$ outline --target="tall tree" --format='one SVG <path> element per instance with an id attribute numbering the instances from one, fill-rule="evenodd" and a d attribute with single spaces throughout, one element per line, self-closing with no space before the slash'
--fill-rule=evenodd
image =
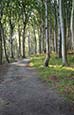
<path id="1" fill-rule="evenodd" d="M 48 0 L 45 0 L 45 32 L 46 36 L 45 34 L 46 40 L 46 57 L 44 63 L 45 67 L 48 67 L 49 63 L 50 54 L 49 51 L 49 44 L 48 31 Z"/>
<path id="2" fill-rule="evenodd" d="M 0 64 L 2 64 L 2 24 L 1 20 L 2 22 L 2 16 L 3 14 L 2 9 L 3 11 L 2 6 L 2 2 L 0 2 Z"/>
<path id="3" fill-rule="evenodd" d="M 6 60 L 8 63 L 10 62 L 8 56 L 6 46 L 6 38 L 3 26 L 2 28 L 2 33 L 3 37 L 2 35 L 3 38 L 4 48 Z"/>
<path id="4" fill-rule="evenodd" d="M 65 42 L 66 37 L 65 39 L 64 25 L 64 24 L 63 20 L 64 22 L 63 17 L 63 9 L 61 8 L 63 8 L 62 4 L 62 0 L 58 0 L 59 5 L 59 9 L 60 21 L 61 34 L 62 40 L 62 61 L 63 65 L 66 65 L 67 64 L 66 55 L 66 42 L 65 44 L 66 40 Z"/>
<path id="5" fill-rule="evenodd" d="M 72 0 L 72 5 L 71 18 L 71 32 L 72 44 L 72 49 L 74 49 L 74 0 Z"/>

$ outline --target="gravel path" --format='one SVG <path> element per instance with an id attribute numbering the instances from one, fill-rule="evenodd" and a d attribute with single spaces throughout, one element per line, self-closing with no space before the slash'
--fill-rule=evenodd
<path id="1" fill-rule="evenodd" d="M 21 61 L 11 64 L 11 65 L 7 73 L 3 78 L 5 79 L 1 81 L 3 82 L 0 82 L 0 115 L 74 115 L 73 113 L 71 113 L 68 107 L 68 102 L 67 104 L 63 97 L 59 96 L 56 92 L 54 88 L 48 88 L 47 84 L 42 82 L 39 78 L 35 69 L 28 67 L 26 67 L 26 65 L 29 61 L 30 60 L 26 59 L 22 61 Z"/>

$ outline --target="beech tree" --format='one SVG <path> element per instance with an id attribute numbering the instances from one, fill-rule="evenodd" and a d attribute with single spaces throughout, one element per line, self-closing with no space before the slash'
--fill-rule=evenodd
<path id="1" fill-rule="evenodd" d="M 50 55 L 49 50 L 49 44 L 48 31 L 48 0 L 45 0 L 45 32 L 46 36 L 45 34 L 46 40 L 46 58 L 44 64 L 46 67 L 48 66 L 49 62 Z"/>
<path id="2" fill-rule="evenodd" d="M 3 10 L 3 5 L 1 1 L 0 4 L 0 64 L 2 64 L 2 22 Z"/>
<path id="3" fill-rule="evenodd" d="M 61 31 L 62 43 L 62 59 L 63 65 L 66 65 L 67 64 L 66 55 L 66 42 L 65 44 L 66 40 L 65 42 L 66 37 L 65 39 L 64 26 L 63 18 L 62 5 L 62 1 L 60 0 L 58 2 L 59 6 L 59 10 L 60 20 L 60 27 Z"/>
<path id="4" fill-rule="evenodd" d="M 72 4 L 71 17 L 71 32 L 72 44 L 72 49 L 74 49 L 74 0 L 72 0 Z"/>

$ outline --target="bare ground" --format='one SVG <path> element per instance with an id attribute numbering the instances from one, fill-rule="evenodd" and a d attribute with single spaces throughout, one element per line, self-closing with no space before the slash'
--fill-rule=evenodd
<path id="1" fill-rule="evenodd" d="M 74 115 L 74 111 L 70 111 L 70 107 L 68 102 L 56 92 L 55 88 L 49 88 L 46 83 L 42 82 L 39 77 L 35 69 L 30 67 L 26 66 L 29 62 L 29 60 L 27 59 L 20 61 L 9 65 L 7 68 L 7 65 L 5 69 L 4 67 L 4 73 L 1 69 L 0 72 L 0 115 Z M 8 68 L 8 71 L 7 69 Z"/>

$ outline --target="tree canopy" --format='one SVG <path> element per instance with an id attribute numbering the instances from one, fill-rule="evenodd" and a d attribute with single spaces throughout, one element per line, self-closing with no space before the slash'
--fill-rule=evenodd
<path id="1" fill-rule="evenodd" d="M 46 53 L 45 66 L 49 66 L 48 65 L 50 54 L 53 50 L 59 58 L 62 58 L 62 62 L 64 66 L 65 65 L 67 64 L 67 55 L 68 51 L 73 50 L 74 50 L 74 1 L 72 0 L 1 0 L 0 3 L 0 64 L 1 64 L 4 57 L 6 57 L 6 59 L 8 62 L 12 59 L 21 58 L 21 57 L 25 58 L 28 54 L 37 54 Z"/>

